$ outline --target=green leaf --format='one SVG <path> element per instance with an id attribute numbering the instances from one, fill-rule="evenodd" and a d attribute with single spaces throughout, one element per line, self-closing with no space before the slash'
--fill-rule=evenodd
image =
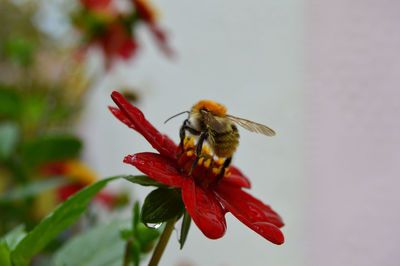
<path id="1" fill-rule="evenodd" d="M 20 113 L 22 105 L 21 102 L 21 98 L 17 91 L 14 89 L 0 84 L 0 117 L 7 118 L 17 118 Z"/>
<path id="2" fill-rule="evenodd" d="M 34 47 L 34 43 L 24 38 L 18 37 L 13 37 L 4 40 L 3 48 L 3 52 L 6 57 L 7 58 L 24 66 L 26 66 L 32 63 L 33 59 Z"/>
<path id="3" fill-rule="evenodd" d="M 131 261 L 132 261 L 134 266 L 139 266 L 140 262 L 141 248 L 140 244 L 136 241 L 135 240 L 132 244 L 131 249 Z"/>
<path id="4" fill-rule="evenodd" d="M 15 149 L 18 139 L 18 127 L 16 123 L 12 122 L 5 122 L 0 124 L 0 159 L 5 159 L 9 157 Z"/>
<path id="5" fill-rule="evenodd" d="M 147 224 L 154 223 L 161 223 L 169 220 L 182 214 L 184 209 L 184 205 L 182 200 L 181 195 L 178 190 L 174 189 L 170 189 L 158 188 L 150 193 L 146 198 L 142 208 L 141 216 L 143 223 Z"/>
<path id="6" fill-rule="evenodd" d="M 169 187 L 164 184 L 145 175 L 138 175 L 136 176 L 126 176 L 125 179 L 133 183 L 138 184 L 144 186 L 148 186 L 165 187 Z"/>
<path id="7" fill-rule="evenodd" d="M 87 205 L 91 198 L 95 195 L 109 182 L 122 176 L 118 176 L 116 177 L 111 177 L 97 182 L 79 191 L 62 203 L 51 213 L 46 217 L 31 231 L 22 239 L 11 253 L 11 257 L 14 264 L 19 265 L 27 265 L 33 255 L 37 254 L 40 251 L 51 241 L 55 238 L 64 230 L 74 223 L 80 216 L 80 215 L 86 211 Z"/>
<path id="8" fill-rule="evenodd" d="M 140 220 L 140 203 L 137 201 L 136 201 L 133 208 L 132 226 L 132 230 L 136 231 L 138 225 Z"/>
<path id="9" fill-rule="evenodd" d="M 22 150 L 22 155 L 24 159 L 29 165 L 33 166 L 38 164 L 47 162 L 52 161 L 66 159 L 76 157 L 80 153 L 82 146 L 81 140 L 74 136 L 68 135 L 50 135 L 41 137 L 28 141 L 23 145 Z"/>
<path id="10" fill-rule="evenodd" d="M 148 244 L 152 244 L 160 235 L 161 234 L 159 229 L 155 229 L 146 227 L 144 224 L 140 223 L 137 228 L 136 235 L 137 240 L 139 241 L 142 247 L 142 252 L 144 248 L 144 247 L 148 245 Z"/>
<path id="11" fill-rule="evenodd" d="M 43 123 L 43 119 L 48 116 L 50 111 L 49 106 L 50 104 L 47 97 L 41 93 L 36 94 L 32 94 L 26 95 L 23 100 L 21 117 L 21 121 L 25 127 L 30 128 L 34 128 Z"/>
<path id="12" fill-rule="evenodd" d="M 20 200 L 36 195 L 47 190 L 53 189 L 69 183 L 69 181 L 65 179 L 61 178 L 50 178 L 47 179 L 36 181 L 31 182 L 24 186 L 18 187 L 8 191 L 0 197 L 0 205 L 13 201 Z"/>
<path id="13" fill-rule="evenodd" d="M 59 266 L 73 266 L 77 265 L 84 266 L 95 266 L 122 265 L 125 242 L 120 236 L 119 232 L 125 228 L 129 227 L 130 223 L 129 221 L 113 221 L 107 224 L 97 226 L 75 237 L 69 241 L 55 254 L 52 265 Z"/>
<path id="14" fill-rule="evenodd" d="M 11 266 L 12 264 L 11 262 L 10 251 L 12 251 L 22 238 L 24 238 L 26 234 L 25 230 L 23 225 L 21 225 L 16 227 L 5 235 L 0 238 L 0 265 Z"/>
<path id="15" fill-rule="evenodd" d="M 15 228 L 2 237 L 1 240 L 3 242 L 8 245 L 9 250 L 13 250 L 16 246 L 26 235 L 26 233 L 23 225 L 20 225 Z"/>
<path id="16" fill-rule="evenodd" d="M 6 244 L 2 242 L 0 242 L 0 265 L 5 266 L 12 266 L 10 258 L 10 252 Z"/>
<path id="17" fill-rule="evenodd" d="M 148 248 L 149 246 L 153 247 L 153 242 L 161 235 L 160 230 L 158 229 L 149 228 L 142 223 L 140 221 L 140 206 L 139 202 L 136 202 L 133 208 L 132 228 L 133 230 L 133 239 L 135 239 L 138 241 L 134 242 L 138 245 L 139 249 L 138 249 L 140 254 L 140 252 L 146 253 L 149 251 Z M 135 254 L 133 254 L 134 258 Z"/>
<path id="18" fill-rule="evenodd" d="M 182 249 L 184 245 L 187 238 L 188 233 L 190 228 L 191 222 L 192 221 L 191 217 L 187 211 L 186 209 L 184 212 L 181 229 L 179 241 L 180 245 L 180 249 Z"/>
<path id="19" fill-rule="evenodd" d="M 133 236 L 133 231 L 129 229 L 123 229 L 120 231 L 120 235 L 122 239 L 127 240 Z"/>

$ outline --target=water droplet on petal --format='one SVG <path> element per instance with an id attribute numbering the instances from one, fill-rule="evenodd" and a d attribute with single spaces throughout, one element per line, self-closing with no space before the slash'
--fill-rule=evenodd
<path id="1" fill-rule="evenodd" d="M 157 229 L 163 224 L 161 223 L 147 223 L 145 224 L 148 228 Z"/>

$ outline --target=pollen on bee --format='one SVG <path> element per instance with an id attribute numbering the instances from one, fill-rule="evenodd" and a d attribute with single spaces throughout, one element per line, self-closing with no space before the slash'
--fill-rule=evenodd
<path id="1" fill-rule="evenodd" d="M 204 159 L 204 157 L 200 157 L 200 158 L 197 164 L 200 165 L 203 163 Z"/>
<path id="2" fill-rule="evenodd" d="M 228 168 L 225 168 L 225 173 L 224 177 L 226 177 L 226 178 L 230 176 L 231 174 L 231 173 L 228 169 L 230 168 L 226 167 Z"/>
<path id="3" fill-rule="evenodd" d="M 220 173 L 221 169 L 219 168 L 214 167 L 213 169 L 212 167 L 212 172 L 216 175 L 218 175 Z"/>
<path id="4" fill-rule="evenodd" d="M 211 154 L 211 150 L 208 146 L 204 145 L 203 144 L 202 151 L 202 152 L 207 154 Z"/>
<path id="5" fill-rule="evenodd" d="M 222 165 L 224 161 L 224 159 L 222 158 L 220 158 L 216 160 L 217 164 Z"/>
<path id="6" fill-rule="evenodd" d="M 204 167 L 209 168 L 211 163 L 211 159 L 207 159 L 204 163 Z"/>
<path id="7" fill-rule="evenodd" d="M 189 138 L 186 136 L 185 136 L 183 141 L 184 147 L 185 149 L 188 145 Z"/>
<path id="8" fill-rule="evenodd" d="M 184 143 L 185 149 L 193 148 L 195 146 L 194 143 L 194 138 L 190 137 L 192 138 L 188 138 L 186 135 L 185 138 Z"/>

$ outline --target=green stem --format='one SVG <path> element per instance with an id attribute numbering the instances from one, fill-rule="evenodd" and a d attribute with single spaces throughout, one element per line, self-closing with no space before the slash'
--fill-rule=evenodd
<path id="1" fill-rule="evenodd" d="M 151 259 L 149 263 L 149 266 L 157 266 L 159 262 L 171 235 L 172 231 L 173 231 L 176 220 L 175 218 L 171 219 L 172 220 L 167 221 L 165 228 L 160 238 L 154 251 Z"/>
<path id="2" fill-rule="evenodd" d="M 126 244 L 125 249 L 124 259 L 123 266 L 128 266 L 130 265 L 130 261 L 131 248 L 133 240 L 134 239 L 130 238 L 129 239 Z"/>

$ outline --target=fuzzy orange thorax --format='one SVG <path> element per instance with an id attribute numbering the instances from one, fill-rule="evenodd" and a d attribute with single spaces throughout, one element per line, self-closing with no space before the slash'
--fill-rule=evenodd
<path id="1" fill-rule="evenodd" d="M 204 100 L 200 101 L 192 107 L 192 110 L 196 110 L 205 109 L 217 116 L 225 116 L 226 114 L 226 107 L 218 103 L 208 100 Z"/>

